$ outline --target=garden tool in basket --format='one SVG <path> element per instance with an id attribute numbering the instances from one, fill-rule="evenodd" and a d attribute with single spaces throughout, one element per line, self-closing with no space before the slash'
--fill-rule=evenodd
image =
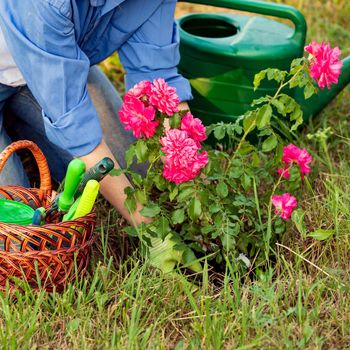
<path id="1" fill-rule="evenodd" d="M 69 163 L 64 183 L 64 191 L 56 197 L 53 201 L 49 212 L 61 211 L 64 215 L 68 212 L 75 201 L 81 196 L 88 181 L 92 180 L 101 181 L 114 167 L 114 161 L 108 157 L 105 157 L 86 172 L 85 171 L 85 163 L 79 159 L 74 159 Z"/>

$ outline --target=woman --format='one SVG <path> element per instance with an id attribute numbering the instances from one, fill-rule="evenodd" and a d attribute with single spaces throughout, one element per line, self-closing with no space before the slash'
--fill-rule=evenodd
<path id="1" fill-rule="evenodd" d="M 177 73 L 176 67 L 179 61 L 179 38 L 174 19 L 176 0 L 22 0 L 1 0 L 0 6 L 0 149 L 11 143 L 8 133 L 18 138 L 31 139 L 41 147 L 48 159 L 54 178 L 61 180 L 68 162 L 73 157 L 79 157 L 90 167 L 107 155 L 123 165 L 124 151 L 133 140 L 122 128 L 117 119 L 117 114 L 121 101 L 108 81 L 97 68 L 91 68 L 117 50 L 126 72 L 126 88 L 128 89 L 141 80 L 151 80 L 164 77 L 168 84 L 176 88 L 181 101 L 187 101 L 191 96 L 189 82 Z M 139 224 L 144 220 L 138 209 L 132 218 L 124 207 L 124 188 L 130 185 L 125 176 L 106 178 L 101 184 L 101 192 L 130 223 Z M 14 157 L 0 176 L 0 183 L 27 184 L 21 163 Z M 185 102 L 180 107 L 188 108 Z M 10 113 L 3 113 L 5 108 Z M 4 127 L 4 118 L 6 123 L 6 131 Z"/>

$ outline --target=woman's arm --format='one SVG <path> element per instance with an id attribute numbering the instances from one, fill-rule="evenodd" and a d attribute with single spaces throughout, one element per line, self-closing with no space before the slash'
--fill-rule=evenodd
<path id="1" fill-rule="evenodd" d="M 187 101 L 192 99 L 191 88 L 188 80 L 181 76 L 178 72 L 177 67 L 180 61 L 179 42 L 179 33 L 177 25 L 174 19 L 176 0 L 163 0 L 158 2 L 159 6 L 155 11 L 133 34 L 118 50 L 120 59 L 126 72 L 125 80 L 127 89 L 131 88 L 137 83 L 143 80 L 148 80 L 152 81 L 158 78 L 162 78 L 171 86 L 177 88 L 177 93 L 181 101 Z"/>
<path id="2" fill-rule="evenodd" d="M 181 102 L 179 105 L 179 110 L 189 110 L 189 107 L 187 102 Z"/>
<path id="3" fill-rule="evenodd" d="M 137 208 L 135 212 L 131 214 L 129 212 L 124 206 L 124 202 L 126 198 L 126 194 L 124 192 L 124 188 L 132 185 L 124 174 L 121 175 L 116 177 L 108 176 L 101 182 L 101 192 L 103 195 L 118 211 L 130 224 L 136 226 L 144 222 L 148 222 L 151 220 L 142 216 L 139 212 L 142 208 L 142 204 L 137 204 Z M 118 163 L 111 152 L 109 148 L 103 140 L 92 152 L 87 155 L 79 157 L 86 163 L 87 169 L 90 168 L 103 158 L 108 157 L 112 159 L 115 164 L 115 168 L 119 168 Z"/>

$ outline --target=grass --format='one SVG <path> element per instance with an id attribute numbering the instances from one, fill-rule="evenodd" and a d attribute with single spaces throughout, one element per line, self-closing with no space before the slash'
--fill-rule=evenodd
<path id="1" fill-rule="evenodd" d="M 315 159 L 311 181 L 312 191 L 305 187 L 305 198 L 301 204 L 306 211 L 306 223 L 308 232 L 320 228 L 333 229 L 335 234 L 326 241 L 318 242 L 291 227 L 276 250 L 276 264 L 266 271 L 260 273 L 254 281 L 245 276 L 241 278 L 234 273 L 229 263 L 225 274 L 218 276 L 206 265 L 201 280 L 196 289 L 187 283 L 181 272 L 176 276 L 165 276 L 141 262 L 134 247 L 135 243 L 120 233 L 122 222 L 115 212 L 101 202 L 98 232 L 99 240 L 92 257 L 88 275 L 72 284 L 61 294 L 34 293 L 29 290 L 12 300 L 5 294 L 0 294 L 0 346 L 4 349 L 249 349 L 350 349 L 350 156 L 350 91 L 348 87 L 324 112 L 304 129 L 298 142 L 312 152 Z M 344 54 L 350 54 L 350 6 L 347 0 L 321 1 L 286 0 L 287 4 L 295 5 L 305 13 L 309 24 L 309 39 L 328 40 L 342 48 Z M 121 87 L 121 71 L 118 61 L 114 58 L 105 63 L 117 86 Z M 323 145 L 314 138 L 310 141 L 306 135 L 331 126 L 333 133 Z M 180 4 L 179 12 L 192 10 L 194 6 Z"/>

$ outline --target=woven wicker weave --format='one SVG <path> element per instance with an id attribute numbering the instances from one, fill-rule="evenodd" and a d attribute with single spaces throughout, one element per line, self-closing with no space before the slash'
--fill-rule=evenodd
<path id="1" fill-rule="evenodd" d="M 16 288 L 16 279 L 26 279 L 29 285 L 34 289 L 44 288 L 48 291 L 56 290 L 61 291 L 68 282 L 73 280 L 85 272 L 89 261 L 91 246 L 94 241 L 93 233 L 96 221 L 96 216 L 94 212 L 88 215 L 71 221 L 59 222 L 57 214 L 46 217 L 44 225 L 40 226 L 29 225 L 23 226 L 0 223 L 0 290 L 5 290 L 7 283 L 10 289 Z M 0 173 L 8 158 L 17 150 L 25 148 L 29 149 L 33 154 L 38 166 L 40 174 L 40 189 L 30 189 L 18 186 L 0 186 L 0 197 L 22 202 L 34 208 L 43 207 L 48 209 L 52 198 L 57 194 L 51 191 L 51 177 L 46 159 L 40 149 L 33 143 L 29 141 L 18 141 L 7 147 L 0 155 Z"/>

